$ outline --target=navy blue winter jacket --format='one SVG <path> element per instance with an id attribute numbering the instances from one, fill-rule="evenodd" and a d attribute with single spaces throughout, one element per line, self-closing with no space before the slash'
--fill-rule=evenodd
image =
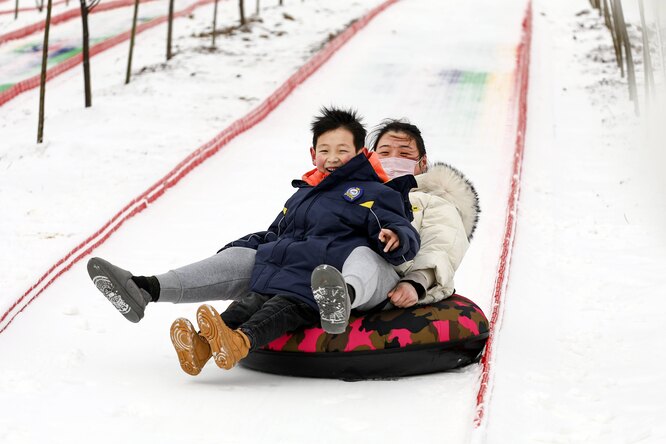
<path id="1" fill-rule="evenodd" d="M 420 247 L 419 235 L 407 218 L 404 204 L 406 197 L 382 183 L 365 156 L 360 154 L 339 168 L 314 187 L 301 180 L 292 181 L 292 185 L 299 189 L 285 202 L 284 209 L 266 231 L 250 234 L 223 247 L 249 247 L 257 250 L 256 258 L 250 285 L 252 291 L 269 295 L 283 295 L 295 297 L 306 302 L 317 310 L 310 285 L 310 279 L 313 269 L 320 264 L 328 264 L 340 269 L 347 258 L 356 247 L 368 246 L 392 264 L 397 265 L 414 258 Z M 400 237 L 400 247 L 391 252 L 383 253 L 384 246 L 378 238 L 381 227 L 391 229 Z"/>

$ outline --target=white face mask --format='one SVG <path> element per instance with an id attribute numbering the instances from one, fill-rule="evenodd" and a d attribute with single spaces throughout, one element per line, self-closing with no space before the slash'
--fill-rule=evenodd
<path id="1" fill-rule="evenodd" d="M 384 170 L 390 179 L 410 174 L 414 174 L 418 160 L 414 160 L 400 157 L 387 157 L 379 159 Z"/>

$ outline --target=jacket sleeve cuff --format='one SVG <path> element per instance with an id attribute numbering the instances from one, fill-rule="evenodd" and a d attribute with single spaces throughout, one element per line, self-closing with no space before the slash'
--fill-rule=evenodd
<path id="1" fill-rule="evenodd" d="M 418 293 L 419 299 L 422 299 L 425 295 L 427 291 L 435 282 L 435 275 L 433 270 L 428 269 L 426 270 L 419 270 L 413 271 L 404 276 L 400 281 L 407 281 L 413 284 Z"/>

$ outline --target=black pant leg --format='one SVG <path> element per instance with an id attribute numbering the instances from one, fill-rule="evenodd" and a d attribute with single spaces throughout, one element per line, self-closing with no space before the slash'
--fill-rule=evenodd
<path id="1" fill-rule="evenodd" d="M 315 310 L 309 305 L 297 299 L 279 295 L 276 295 L 267 300 L 260 309 L 239 327 L 250 339 L 252 345 L 251 350 L 261 347 L 276 339 L 286 333 L 297 329 L 301 327 L 313 325 L 319 321 L 319 312 Z"/>
<path id="2" fill-rule="evenodd" d="M 272 297 L 253 292 L 251 292 L 239 300 L 232 302 L 226 310 L 220 315 L 225 324 L 232 329 L 236 329 L 245 322 L 248 320 Z"/>

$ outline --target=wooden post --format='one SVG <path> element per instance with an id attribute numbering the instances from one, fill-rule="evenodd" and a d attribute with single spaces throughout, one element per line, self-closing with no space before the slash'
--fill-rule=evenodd
<path id="1" fill-rule="evenodd" d="M 218 4 L 218 0 L 215 0 L 214 7 L 213 21 L 212 28 L 212 47 L 215 48 L 216 44 L 216 28 L 217 18 Z"/>
<path id="2" fill-rule="evenodd" d="M 622 50 L 615 32 L 611 16 L 611 12 L 610 7 L 608 0 L 603 0 L 602 6 L 604 19 L 605 24 L 609 31 L 611 35 L 613 43 L 615 54 L 616 62 L 622 73 L 623 73 Z"/>
<path id="3" fill-rule="evenodd" d="M 40 95 L 38 119 L 38 128 L 37 143 L 42 143 L 43 141 L 45 97 L 45 91 L 46 75 L 48 56 L 48 46 L 52 4 L 52 0 L 48 0 L 47 7 L 47 13 L 44 36 L 42 61 L 40 83 Z"/>
<path id="4" fill-rule="evenodd" d="M 240 20 L 240 24 L 241 26 L 245 25 L 246 21 L 245 22 L 244 4 L 244 0 L 239 0 L 239 6 Z"/>
<path id="5" fill-rule="evenodd" d="M 629 91 L 630 99 L 634 101 L 636 114 L 640 114 L 640 107 L 638 101 L 637 88 L 635 74 L 635 70 L 631 48 L 631 43 L 628 36 L 626 25 L 621 4 L 621 0 L 614 0 L 614 12 L 616 16 L 615 24 L 621 37 L 621 42 L 624 46 L 624 50 L 626 61 L 628 77 Z"/>
<path id="6" fill-rule="evenodd" d="M 16 0 L 15 3 L 15 20 L 16 20 L 18 16 L 19 4 L 19 0 Z"/>
<path id="7" fill-rule="evenodd" d="M 89 10 L 85 0 L 80 0 L 80 4 L 83 33 L 83 40 L 82 44 L 83 48 L 83 61 L 84 83 L 85 107 L 90 107 L 92 103 L 91 92 L 90 66 L 89 59 L 89 40 L 88 17 Z"/>
<path id="8" fill-rule="evenodd" d="M 169 61 L 172 57 L 172 36 L 173 18 L 174 0 L 169 0 L 168 24 L 167 39 L 167 52 L 166 57 Z"/>
<path id="9" fill-rule="evenodd" d="M 135 40 L 136 29 L 138 14 L 139 0 L 135 0 L 134 5 L 133 17 L 132 24 L 128 60 L 126 73 L 125 84 L 129 84 L 131 75 L 132 60 L 133 56 L 133 51 Z"/>

